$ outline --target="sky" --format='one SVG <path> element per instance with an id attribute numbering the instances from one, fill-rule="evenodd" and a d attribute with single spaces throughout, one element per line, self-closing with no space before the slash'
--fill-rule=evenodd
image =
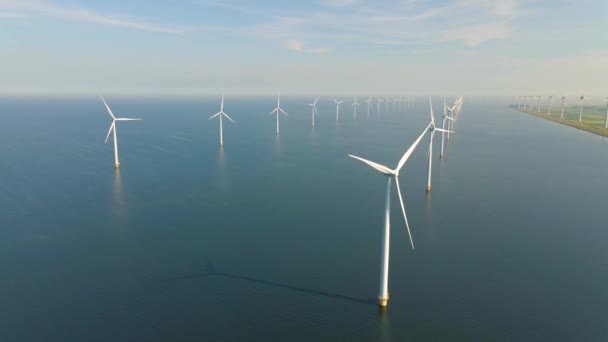
<path id="1" fill-rule="evenodd" d="M 280 92 L 295 94 L 387 94 L 506 95 L 541 95 L 584 94 L 608 96 L 608 0 L 527 0 L 322 0 L 300 1 L 258 0 L 105 0 L 0 0 L 0 94 L 45 93 L 98 93 L 207 94 L 221 92 L 258 95 Z"/>

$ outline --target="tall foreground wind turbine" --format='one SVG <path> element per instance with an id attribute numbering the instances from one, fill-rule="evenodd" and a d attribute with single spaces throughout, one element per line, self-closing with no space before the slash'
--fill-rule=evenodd
<path id="1" fill-rule="evenodd" d="M 431 117 L 431 121 L 429 125 L 430 137 L 429 143 L 428 166 L 428 179 L 426 189 L 428 193 L 431 189 L 431 184 L 432 162 L 432 154 L 433 140 L 435 131 L 439 131 L 443 133 L 453 133 L 453 132 L 443 129 L 436 128 L 435 124 L 434 119 L 433 107 L 431 98 L 429 95 L 430 113 Z"/>
<path id="2" fill-rule="evenodd" d="M 562 99 L 561 106 L 561 119 L 563 119 L 564 115 L 564 109 L 566 102 L 567 96 L 565 95 L 560 98 Z"/>
<path id="3" fill-rule="evenodd" d="M 276 112 L 276 134 L 278 135 L 280 134 L 280 130 L 279 121 L 280 113 L 282 113 L 286 116 L 288 116 L 288 115 L 280 106 L 280 92 L 278 95 L 277 106 L 274 110 L 269 113 L 269 116 Z"/>
<path id="4" fill-rule="evenodd" d="M 354 120 L 356 120 L 357 113 L 357 109 L 360 105 L 357 101 L 357 97 L 354 98 L 354 103 L 352 104 L 354 111 Z"/>
<path id="5" fill-rule="evenodd" d="M 583 121 L 582 120 L 583 101 L 590 98 L 581 95 L 579 99 L 580 99 L 579 117 L 579 122 Z"/>
<path id="6" fill-rule="evenodd" d="M 344 101 L 342 100 L 339 101 L 334 98 L 334 102 L 336 103 L 336 122 L 339 122 L 339 110 L 340 104 Z"/>
<path id="7" fill-rule="evenodd" d="M 382 307 L 386 307 L 389 299 L 388 286 L 389 264 L 390 230 L 390 204 L 391 182 L 394 178 L 398 193 L 402 211 L 412 248 L 414 249 L 414 245 L 406 214 L 403 200 L 400 189 L 398 177 L 400 171 L 419 143 L 426 133 L 428 125 L 421 134 L 405 153 L 399 161 L 396 169 L 391 169 L 385 166 L 350 154 L 349 157 L 356 159 L 368 165 L 386 176 L 385 195 L 384 222 L 384 228 L 382 240 L 381 273 L 380 271 L 380 286 L 378 300 L 378 304 Z"/>
<path id="8" fill-rule="evenodd" d="M 319 97 L 317 97 L 315 101 L 311 104 L 308 105 L 312 107 L 312 127 L 315 127 L 315 115 L 319 113 L 318 112 L 316 106 L 317 103 L 319 99 Z"/>
<path id="9" fill-rule="evenodd" d="M 114 146 L 115 162 L 115 168 L 118 169 L 120 165 L 118 154 L 118 148 L 116 128 L 116 121 L 138 121 L 142 119 L 136 118 L 138 119 L 132 118 L 116 118 L 109 106 L 105 100 L 101 95 L 100 97 L 104 104 L 108 112 L 112 119 L 112 122 L 109 130 L 105 140 L 106 144 L 111 133 L 113 133 Z"/>
<path id="10" fill-rule="evenodd" d="M 223 124 L 222 117 L 224 116 L 228 119 L 235 124 L 237 123 L 224 112 L 224 94 L 222 94 L 222 98 L 221 103 L 220 112 L 217 113 L 211 116 L 209 119 L 210 120 L 218 116 L 219 116 L 220 132 L 220 147 L 223 147 Z"/>
<path id="11" fill-rule="evenodd" d="M 442 128 L 441 143 L 441 147 L 440 158 L 443 158 L 444 154 L 444 145 L 446 126 L 445 128 L 446 122 L 446 120 L 450 120 L 448 122 L 448 127 L 450 126 L 450 122 L 454 120 L 452 117 L 448 116 L 448 115 L 447 111 L 449 107 L 447 105 L 445 101 L 445 96 L 444 99 L 444 105 L 443 110 L 444 108 L 444 114 L 442 118 Z M 454 107 L 450 110 L 453 111 Z"/>

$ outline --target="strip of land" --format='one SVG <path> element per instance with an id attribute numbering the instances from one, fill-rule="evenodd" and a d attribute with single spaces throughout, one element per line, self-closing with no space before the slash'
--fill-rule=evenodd
<path id="1" fill-rule="evenodd" d="M 605 112 L 602 113 L 600 108 L 594 108 L 588 111 L 587 114 L 583 111 L 583 122 L 578 122 L 578 110 L 569 109 L 564 111 L 564 118 L 561 118 L 561 112 L 560 108 L 554 109 L 551 115 L 547 115 L 547 110 L 539 112 L 536 110 L 523 109 L 523 108 L 518 109 L 516 105 L 513 105 L 512 108 L 518 111 L 542 118 L 575 128 L 606 137 L 608 137 L 608 129 L 604 129 L 605 119 Z"/>

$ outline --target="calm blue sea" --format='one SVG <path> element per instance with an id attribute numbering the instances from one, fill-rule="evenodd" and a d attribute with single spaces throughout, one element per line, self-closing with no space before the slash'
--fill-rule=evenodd
<path id="1" fill-rule="evenodd" d="M 275 136 L 275 120 L 267 115 L 276 105 L 275 98 L 226 96 L 225 110 L 238 124 L 224 122 L 224 149 L 220 151 L 218 122 L 207 118 L 219 110 L 219 97 L 106 97 L 116 115 L 141 118 L 140 122 L 118 122 L 121 169 L 114 171 L 112 142 L 103 143 L 111 121 L 98 97 L 0 97 L 0 341 L 593 341 L 608 341 L 608 139 L 511 110 L 506 99 L 467 98 L 444 159 L 439 161 L 440 134 L 436 134 L 432 194 L 425 194 L 428 139 L 424 139 L 401 173 L 400 181 L 417 250 L 411 250 L 396 195 L 393 191 L 389 310 L 382 312 L 377 305 L 384 176 L 347 156 L 349 152 L 392 167 L 429 122 L 428 105 L 424 97 L 400 112 L 373 112 L 368 121 L 365 104 L 354 121 L 350 99 L 342 104 L 340 125 L 335 123 L 335 105 L 330 98 L 321 98 L 316 129 L 311 127 L 310 98 L 284 97 L 281 103 L 290 116 L 281 118 L 281 136 Z M 434 98 L 437 122 L 440 118 L 442 98 Z"/>

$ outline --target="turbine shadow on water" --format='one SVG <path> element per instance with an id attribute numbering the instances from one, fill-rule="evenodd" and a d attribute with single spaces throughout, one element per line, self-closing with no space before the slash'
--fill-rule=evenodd
<path id="1" fill-rule="evenodd" d="M 206 260 L 206 269 L 204 273 L 194 273 L 167 279 L 167 281 L 177 281 L 192 280 L 200 278 L 215 277 L 219 277 L 236 280 L 249 282 L 292 291 L 302 293 L 310 294 L 327 298 L 343 300 L 366 305 L 376 305 L 376 300 L 373 298 L 361 298 L 313 289 L 286 284 L 264 279 L 257 278 L 236 274 L 229 273 L 218 271 L 211 260 Z"/>

